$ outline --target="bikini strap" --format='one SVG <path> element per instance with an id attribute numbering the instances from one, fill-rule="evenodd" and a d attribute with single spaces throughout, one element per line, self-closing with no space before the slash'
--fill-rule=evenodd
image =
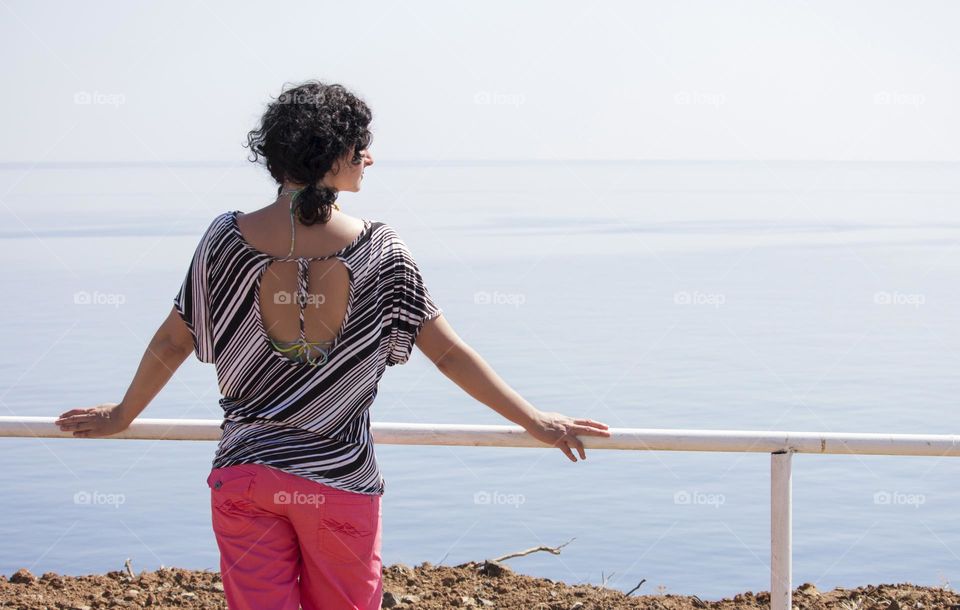
<path id="1" fill-rule="evenodd" d="M 283 352 L 297 350 L 297 356 L 305 356 L 308 362 L 315 365 L 326 363 L 330 350 L 321 348 L 320 349 L 322 355 L 320 359 L 313 359 L 309 352 L 311 346 L 318 346 L 324 344 L 332 344 L 334 341 L 308 342 L 305 336 L 304 310 L 308 299 L 309 261 L 308 257 L 296 257 L 298 267 L 296 300 L 299 311 L 299 336 L 298 340 L 285 349 L 277 347 Z M 291 199 L 290 209 L 291 225 L 291 242 L 290 251 L 287 258 L 293 258 L 295 239 L 295 225 L 294 200 L 302 189 L 291 189 L 282 192 L 291 192 L 295 194 Z"/>

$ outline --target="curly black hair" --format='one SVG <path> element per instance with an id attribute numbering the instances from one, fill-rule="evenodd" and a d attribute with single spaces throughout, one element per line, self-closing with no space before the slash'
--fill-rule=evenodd
<path id="1" fill-rule="evenodd" d="M 330 219 L 331 211 L 337 196 L 337 190 L 318 183 L 336 162 L 353 149 L 352 164 L 363 162 L 360 153 L 371 145 L 372 135 L 368 127 L 372 119 L 371 111 L 365 102 L 340 84 L 328 84 L 313 79 L 285 89 L 273 102 L 269 103 L 258 128 L 249 132 L 245 146 L 250 148 L 252 156 L 249 160 L 256 163 L 262 156 L 269 173 L 279 183 L 278 196 L 282 193 L 284 180 L 307 185 L 296 197 L 295 211 L 303 224 L 325 223 Z"/>

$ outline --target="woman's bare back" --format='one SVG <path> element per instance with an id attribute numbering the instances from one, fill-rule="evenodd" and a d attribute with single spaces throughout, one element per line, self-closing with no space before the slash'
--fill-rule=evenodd
<path id="1" fill-rule="evenodd" d="M 349 297 L 350 281 L 348 270 L 340 259 L 334 257 L 324 260 L 311 260 L 308 265 L 307 296 L 303 312 L 305 339 L 310 342 L 331 342 L 338 336 L 346 314 Z M 287 343 L 296 341 L 300 335 L 300 323 L 297 298 L 297 282 L 298 262 L 292 261 L 272 261 L 264 272 L 260 285 L 259 304 L 265 330 L 268 336 L 278 342 Z M 364 231 L 364 220 L 333 210 L 329 222 L 309 226 L 296 222 L 293 257 L 322 257 L 337 253 L 350 244 Z M 237 224 L 245 241 L 254 249 L 274 257 L 290 257 L 291 229 L 289 209 L 276 206 L 269 206 L 254 212 L 237 216 Z"/>

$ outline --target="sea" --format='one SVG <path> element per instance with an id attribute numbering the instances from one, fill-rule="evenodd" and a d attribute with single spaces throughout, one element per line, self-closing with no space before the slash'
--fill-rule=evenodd
<path id="1" fill-rule="evenodd" d="M 448 322 L 516 391 L 541 410 L 600 420 L 613 428 L 960 434 L 960 167 L 957 163 L 590 161 L 383 161 L 367 169 L 361 191 L 339 194 L 344 212 L 392 225 L 407 243 Z M 587 449 L 587 459 L 573 464 L 558 449 L 378 445 L 377 456 L 387 482 L 383 505 L 383 562 L 451 566 L 542 546 L 563 548 L 506 560 L 517 572 L 563 581 L 647 593 L 694 594 L 710 600 L 770 588 L 770 454 Z M 276 187 L 262 166 L 240 162 L 117 163 L 8 163 L 0 166 L 0 258 L 7 292 L 0 357 L 0 414 L 48 416 L 122 399 L 152 335 L 168 314 L 201 234 L 215 216 L 227 210 L 255 211 L 275 200 Z M 219 570 L 219 554 L 211 527 L 207 478 L 215 442 L 0 437 L 0 575 L 20 569 L 78 575 L 121 569 L 128 558 L 135 572 L 164 566 Z M 960 458 L 797 454 L 793 459 L 793 579 L 822 589 L 903 582 L 942 587 L 960 581 Z M 406 365 L 387 369 L 371 414 L 376 422 L 511 424 L 448 380 L 418 351 Z M 218 419 L 221 415 L 214 367 L 189 358 L 140 417 Z"/>

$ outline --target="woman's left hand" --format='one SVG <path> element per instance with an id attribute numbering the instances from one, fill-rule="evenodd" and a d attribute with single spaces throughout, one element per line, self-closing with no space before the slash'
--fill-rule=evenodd
<path id="1" fill-rule="evenodd" d="M 72 431 L 74 437 L 83 438 L 103 437 L 118 433 L 128 428 L 129 425 L 122 416 L 122 411 L 120 405 L 116 403 L 104 403 L 95 407 L 73 409 L 61 414 L 55 422 L 60 427 L 61 431 Z"/>
<path id="2" fill-rule="evenodd" d="M 582 459 L 586 459 L 585 448 L 577 435 L 588 435 L 606 437 L 610 437 L 611 433 L 607 424 L 584 418 L 575 419 L 559 413 L 538 411 L 532 424 L 525 427 L 526 431 L 536 439 L 558 448 L 573 462 L 578 461 L 571 450 L 576 449 Z"/>

